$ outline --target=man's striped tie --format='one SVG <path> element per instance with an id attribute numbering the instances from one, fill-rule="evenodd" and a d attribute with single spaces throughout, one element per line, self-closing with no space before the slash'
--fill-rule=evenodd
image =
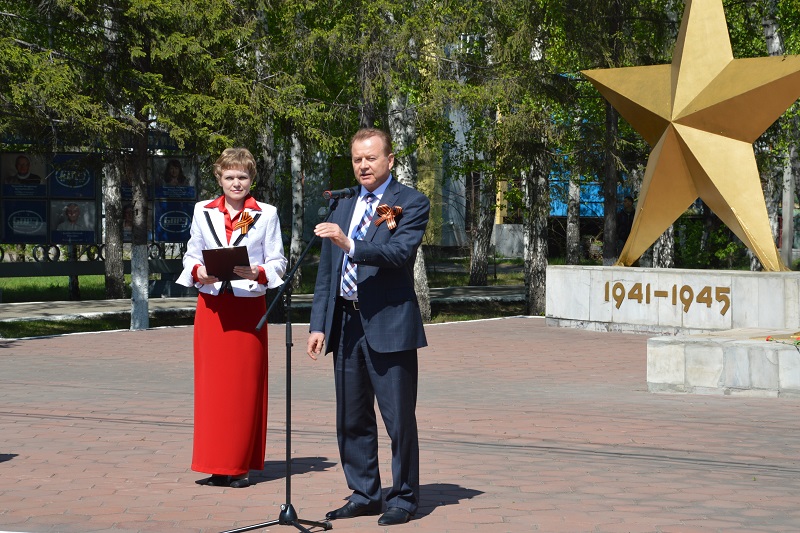
<path id="1" fill-rule="evenodd" d="M 343 269 L 342 284 L 342 292 L 349 298 L 355 298 L 357 287 L 357 265 L 350 261 L 349 255 L 345 254 L 345 264 Z M 354 240 L 362 240 L 373 217 L 375 211 L 373 202 L 376 198 L 373 193 L 368 193 L 364 196 L 364 200 L 367 204 L 364 214 L 358 225 L 355 226 L 350 237 Z"/>

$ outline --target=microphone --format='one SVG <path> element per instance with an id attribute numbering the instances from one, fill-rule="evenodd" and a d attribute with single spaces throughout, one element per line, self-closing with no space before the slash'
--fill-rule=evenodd
<path id="1" fill-rule="evenodd" d="M 325 191 L 323 193 L 323 198 L 327 200 L 334 199 L 351 198 L 357 194 L 355 187 L 350 187 L 345 189 Z"/>

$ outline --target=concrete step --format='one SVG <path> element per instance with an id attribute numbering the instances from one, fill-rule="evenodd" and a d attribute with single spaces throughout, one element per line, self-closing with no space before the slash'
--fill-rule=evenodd
<path id="1" fill-rule="evenodd" d="M 657 392 L 732 395 L 768 397 L 789 396 L 800 397 L 800 341 L 797 331 L 756 328 L 740 328 L 710 333 L 691 335 L 661 336 L 647 339 L 647 384 L 649 392 Z"/>

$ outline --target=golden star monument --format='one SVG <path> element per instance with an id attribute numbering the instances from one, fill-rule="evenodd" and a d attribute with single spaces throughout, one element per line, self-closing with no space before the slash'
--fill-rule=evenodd
<path id="1" fill-rule="evenodd" d="M 793 56 L 734 59 L 721 0 L 687 0 L 671 65 L 590 70 L 582 72 L 618 112 L 642 135 L 652 148 L 642 185 L 631 232 L 616 265 L 631 266 L 698 197 L 753 251 L 767 271 L 788 270 L 781 260 L 772 236 L 752 143 L 800 97 L 800 56 Z"/>

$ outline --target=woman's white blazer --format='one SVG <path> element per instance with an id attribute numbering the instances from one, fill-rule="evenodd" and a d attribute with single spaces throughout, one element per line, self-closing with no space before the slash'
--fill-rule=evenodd
<path id="1" fill-rule="evenodd" d="M 277 210 L 274 206 L 257 201 L 260 210 L 244 208 L 254 218 L 260 214 L 255 223 L 251 225 L 238 244 L 247 248 L 250 264 L 264 267 L 268 283 L 264 285 L 248 279 L 230 281 L 234 296 L 253 297 L 264 295 L 267 289 L 280 286 L 283 282 L 282 277 L 286 269 L 287 261 L 283 254 L 283 246 Z M 201 292 L 217 295 L 221 289 L 223 283 L 207 284 L 195 283 L 191 274 L 196 264 L 204 264 L 202 249 L 220 248 L 214 236 L 215 234 L 223 246 L 232 246 L 241 235 L 241 229 L 233 230 L 230 243 L 226 243 L 226 235 L 224 214 L 217 208 L 205 208 L 213 200 L 207 200 L 195 204 L 188 245 L 183 258 L 183 269 L 175 283 L 188 287 L 194 286 Z M 210 217 L 211 224 L 207 223 Z"/>

